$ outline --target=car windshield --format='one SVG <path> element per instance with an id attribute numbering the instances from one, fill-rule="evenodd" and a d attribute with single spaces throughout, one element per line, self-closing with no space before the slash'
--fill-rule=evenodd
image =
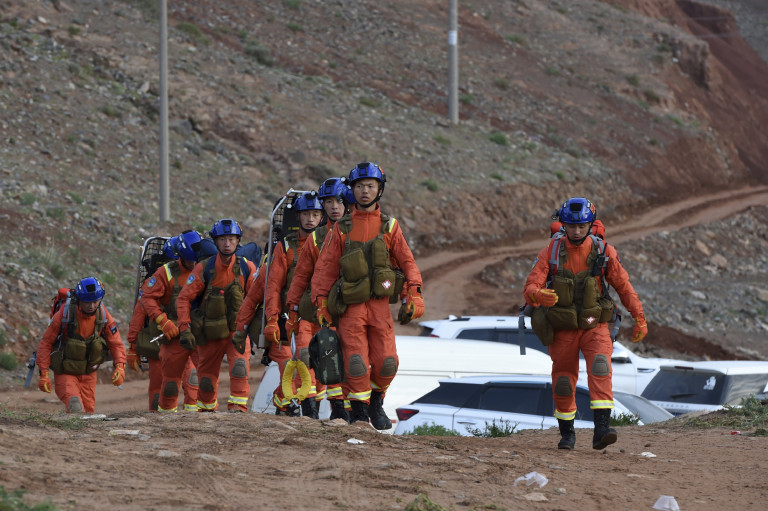
<path id="1" fill-rule="evenodd" d="M 481 385 L 468 384 L 462 383 L 452 383 L 440 382 L 439 387 L 416 399 L 413 404 L 421 403 L 422 404 L 440 404 L 458 407 L 462 407 L 471 397 L 482 389 Z"/>
<path id="2" fill-rule="evenodd" d="M 635 395 L 622 392 L 614 391 L 614 397 L 618 399 L 622 404 L 641 420 L 644 424 L 648 424 L 667 420 L 673 416 L 672 414 L 648 401 L 648 400 L 640 396 Z"/>
<path id="3" fill-rule="evenodd" d="M 718 373 L 677 369 L 679 370 L 662 370 L 656 375 L 643 392 L 642 396 L 650 400 L 667 402 L 694 403 L 712 405 L 723 404 L 723 400 L 726 378 L 724 374 Z"/>

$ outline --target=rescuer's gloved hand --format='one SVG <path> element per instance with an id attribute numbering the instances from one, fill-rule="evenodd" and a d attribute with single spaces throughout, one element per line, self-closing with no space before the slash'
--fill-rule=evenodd
<path id="1" fill-rule="evenodd" d="M 533 296 L 534 302 L 539 304 L 544 307 L 551 307 L 555 305 L 558 301 L 558 297 L 554 290 L 550 289 L 541 289 L 536 291 Z"/>
<path id="2" fill-rule="evenodd" d="M 328 310 L 327 303 L 327 297 L 317 297 L 317 308 L 316 317 L 318 322 L 322 327 L 324 324 L 329 326 L 333 324 L 331 316 Z"/>
<path id="3" fill-rule="evenodd" d="M 270 342 L 277 343 L 280 341 L 280 333 L 277 316 L 273 316 L 267 319 L 267 323 L 264 328 L 264 335 L 266 340 Z"/>
<path id="4" fill-rule="evenodd" d="M 47 393 L 51 393 L 52 388 L 51 381 L 49 377 L 49 372 L 46 368 L 45 370 L 40 370 L 40 373 L 38 385 L 39 390 Z"/>
<path id="5" fill-rule="evenodd" d="M 633 343 L 639 342 L 647 335 L 648 331 L 647 325 L 644 313 L 640 313 L 635 319 L 634 317 L 635 324 L 633 330 L 633 337 L 632 339 Z"/>
<path id="6" fill-rule="evenodd" d="M 114 369 L 112 376 L 112 382 L 114 386 L 120 386 L 124 382 L 125 376 L 125 364 L 121 363 L 116 363 Z"/>
<path id="7" fill-rule="evenodd" d="M 425 307 L 423 299 L 421 295 L 421 286 L 412 286 L 408 288 L 408 295 L 406 299 L 406 304 L 407 312 L 411 319 L 418 319 L 425 313 Z"/>
<path id="8" fill-rule="evenodd" d="M 172 320 L 168 319 L 166 313 L 160 313 L 155 320 L 157 324 L 161 329 L 164 335 L 169 341 L 180 335 L 179 334 L 179 329 L 175 323 Z"/>
<path id="9" fill-rule="evenodd" d="M 188 329 L 180 333 L 179 341 L 182 347 L 190 351 L 194 350 L 196 346 L 196 340 L 190 329 Z"/>
<path id="10" fill-rule="evenodd" d="M 289 340 L 293 334 L 294 334 L 298 327 L 299 319 L 299 315 L 298 311 L 294 310 L 290 310 L 289 317 L 286 322 L 286 333 Z"/>
<path id="11" fill-rule="evenodd" d="M 410 322 L 412 318 L 409 312 L 406 298 L 403 298 L 401 306 L 399 310 L 397 319 L 402 326 Z"/>
<path id="12" fill-rule="evenodd" d="M 127 352 L 127 366 L 136 372 L 140 371 L 139 370 L 140 364 L 140 358 L 137 354 L 135 350 L 135 344 L 129 344 L 129 348 Z"/>
<path id="13" fill-rule="evenodd" d="M 245 345 L 247 334 L 246 330 L 238 330 L 234 335 L 232 339 L 233 344 L 235 348 L 239 353 L 244 354 L 245 352 Z"/>

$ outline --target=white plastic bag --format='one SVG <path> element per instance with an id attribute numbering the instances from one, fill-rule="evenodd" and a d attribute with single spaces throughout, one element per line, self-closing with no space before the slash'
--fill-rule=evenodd
<path id="1" fill-rule="evenodd" d="M 654 509 L 665 511 L 680 511 L 678 504 L 673 496 L 661 495 L 653 506 L 653 510 Z"/>
<path id="2" fill-rule="evenodd" d="M 548 483 L 548 479 L 540 473 L 534 471 L 529 473 L 524 476 L 519 477 L 513 482 L 515 487 L 521 481 L 525 481 L 527 486 L 529 486 L 534 483 L 538 484 L 540 489 Z"/>

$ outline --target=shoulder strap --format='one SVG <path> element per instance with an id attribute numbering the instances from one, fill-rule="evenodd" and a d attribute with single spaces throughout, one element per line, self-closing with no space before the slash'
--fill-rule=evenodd
<path id="1" fill-rule="evenodd" d="M 215 255 L 208 258 L 204 261 L 204 265 L 202 274 L 203 280 L 206 286 L 209 282 L 215 278 L 215 261 L 217 256 Z"/>

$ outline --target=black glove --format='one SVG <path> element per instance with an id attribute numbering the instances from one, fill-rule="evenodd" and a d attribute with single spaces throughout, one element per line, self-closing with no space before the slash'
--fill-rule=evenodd
<path id="1" fill-rule="evenodd" d="M 239 353 L 244 354 L 245 352 L 245 343 L 247 335 L 246 331 L 242 330 L 238 330 L 234 335 L 232 339 L 232 342 L 235 348 Z"/>
<path id="2" fill-rule="evenodd" d="M 401 325 L 404 325 L 410 322 L 412 318 L 412 314 L 407 303 L 404 300 L 398 314 L 398 320 Z"/>
<path id="3" fill-rule="evenodd" d="M 181 332 L 179 340 L 181 346 L 190 351 L 194 350 L 197 345 L 196 340 L 194 336 L 190 330 L 186 330 Z"/>

